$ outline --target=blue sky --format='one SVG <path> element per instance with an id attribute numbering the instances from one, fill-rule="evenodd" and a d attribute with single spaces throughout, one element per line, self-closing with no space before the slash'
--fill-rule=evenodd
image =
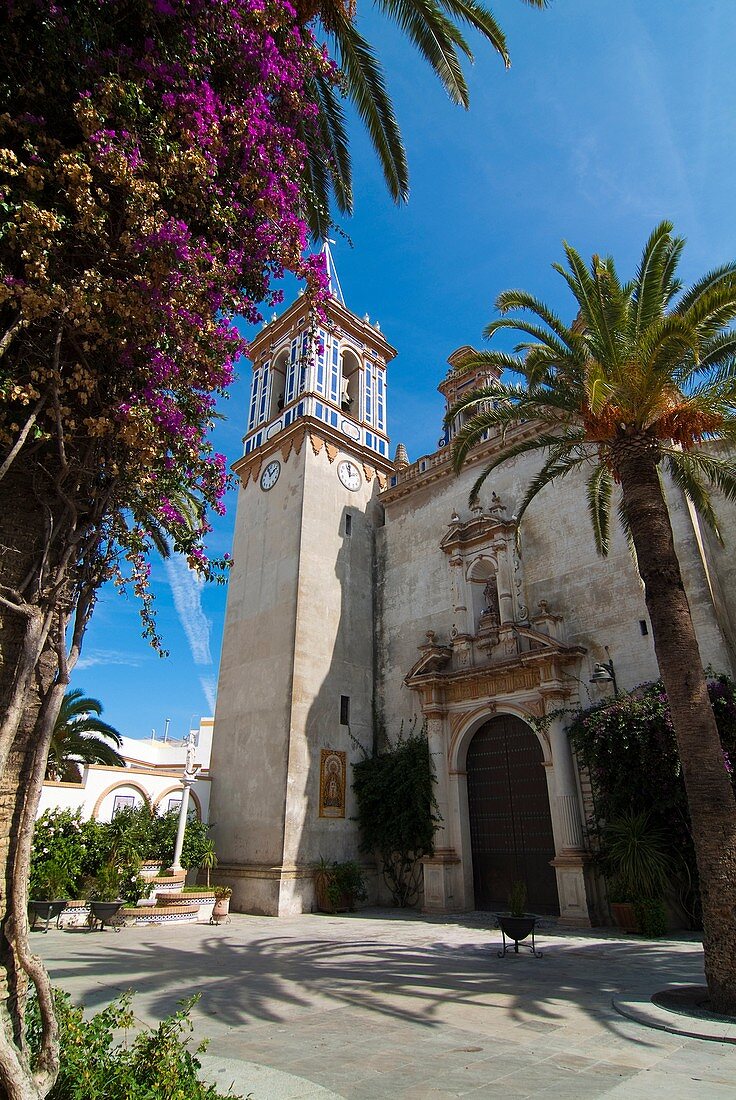
<path id="1" fill-rule="evenodd" d="M 333 251 L 349 308 L 377 320 L 399 353 L 389 372 L 389 428 L 393 445 L 403 440 L 412 460 L 436 448 L 443 407 L 435 388 L 447 369 L 447 355 L 461 344 L 480 344 L 498 292 L 516 286 L 535 292 L 570 318 L 573 312 L 563 282 L 549 266 L 561 257 L 561 240 L 567 239 L 585 255 L 612 252 L 622 275 L 630 272 L 653 225 L 667 217 L 688 241 L 681 269 L 686 282 L 736 255 L 733 199 L 736 170 L 736 2 L 725 0 L 556 0 L 542 13 L 515 0 L 494 0 L 492 8 L 507 33 L 513 64 L 509 72 L 484 44 L 476 42 L 476 64 L 469 72 L 471 107 L 467 113 L 450 105 L 432 74 L 397 32 L 361 1 L 361 29 L 380 51 L 408 151 L 412 190 L 409 204 L 398 209 L 389 200 L 371 150 L 357 123 L 351 127 L 357 213 L 341 226 L 353 247 L 340 237 Z M 106 589 L 101 595 L 72 684 L 103 701 L 106 719 L 127 735 L 147 736 L 170 718 L 172 736 L 181 736 L 202 715 L 212 713 L 225 605 L 225 589 L 198 586 L 181 563 L 156 563 L 152 572 L 160 627 L 171 657 L 161 661 L 141 638 L 136 603 Z M 246 362 L 216 431 L 216 444 L 233 462 L 241 453 L 249 370 Z M 210 547 L 215 555 L 229 550 L 235 515 L 234 492 L 225 519 L 217 524 Z"/>

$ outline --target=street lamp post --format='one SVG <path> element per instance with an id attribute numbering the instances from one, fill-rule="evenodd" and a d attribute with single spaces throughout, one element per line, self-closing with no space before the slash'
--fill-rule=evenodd
<path id="1" fill-rule="evenodd" d="M 190 791 L 201 769 L 194 763 L 195 747 L 195 733 L 191 730 L 186 743 L 185 767 L 182 779 L 183 788 L 179 814 L 178 827 L 173 860 L 171 869 L 175 872 L 182 872 L 181 858 L 188 813 Z"/>

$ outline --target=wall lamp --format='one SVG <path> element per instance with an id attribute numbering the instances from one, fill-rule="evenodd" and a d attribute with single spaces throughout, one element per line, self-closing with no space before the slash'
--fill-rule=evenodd
<path id="1" fill-rule="evenodd" d="M 592 675 L 589 682 L 595 684 L 612 683 L 614 695 L 618 693 L 614 664 L 611 658 L 608 646 L 603 647 L 609 660 L 605 662 L 599 662 L 595 664 Z"/>

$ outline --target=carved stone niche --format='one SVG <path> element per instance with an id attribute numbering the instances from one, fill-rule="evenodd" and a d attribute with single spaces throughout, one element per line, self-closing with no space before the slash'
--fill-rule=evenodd
<path id="1" fill-rule="evenodd" d="M 521 563 L 516 547 L 517 523 L 506 517 L 506 508 L 495 492 L 487 509 L 477 504 L 467 520 L 454 511 L 440 547 L 447 556 L 450 573 L 455 624 L 451 641 L 454 667 L 461 668 L 511 656 L 517 652 L 515 628 L 520 623 L 528 624 L 527 612 L 523 602 Z"/>

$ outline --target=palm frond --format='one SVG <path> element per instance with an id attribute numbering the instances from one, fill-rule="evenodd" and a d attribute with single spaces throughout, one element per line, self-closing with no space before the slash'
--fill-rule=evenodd
<path id="1" fill-rule="evenodd" d="M 674 448 L 664 452 L 670 462 L 675 462 L 682 468 L 687 468 L 696 471 L 699 478 L 703 479 L 727 501 L 731 503 L 736 502 L 736 463 L 710 454 L 702 450 L 693 450 L 686 452 Z"/>
<path id="2" fill-rule="evenodd" d="M 511 65 L 504 33 L 489 10 L 474 0 L 436 0 L 451 16 L 462 20 L 479 32 L 498 52 L 507 68 Z M 534 6 L 541 7 L 545 5 L 537 0 L 526 0 Z"/>
<path id="3" fill-rule="evenodd" d="M 689 457 L 682 453 L 671 452 L 666 459 L 667 469 L 673 481 L 690 500 L 695 508 L 698 514 L 713 532 L 719 543 L 723 546 L 723 541 L 718 522 L 708 491 L 701 478 L 696 464 L 689 461 Z"/>
<path id="4" fill-rule="evenodd" d="M 549 485 L 556 481 L 561 480 L 573 471 L 578 469 L 589 460 L 587 454 L 581 453 L 573 454 L 567 453 L 571 448 L 560 448 L 551 450 L 549 457 L 540 470 L 529 483 L 515 516 L 516 521 L 519 526 L 525 512 L 539 493 Z"/>
<path id="5" fill-rule="evenodd" d="M 579 347 L 582 341 L 580 336 L 569 327 L 539 298 L 522 290 L 514 289 L 500 293 L 496 300 L 496 307 L 503 313 L 516 309 L 525 310 L 534 314 L 540 318 L 559 339 L 571 349 Z M 489 336 L 493 322 L 484 330 L 484 336 Z"/>
<path id="6" fill-rule="evenodd" d="M 435 72 L 453 102 L 467 108 L 469 102 L 467 86 L 457 53 L 458 48 L 472 61 L 472 54 L 468 45 L 457 27 L 445 16 L 436 0 L 376 0 L 377 6 L 400 26 Z"/>
<path id="7" fill-rule="evenodd" d="M 338 63 L 345 73 L 347 92 L 365 125 L 382 167 L 385 180 L 392 198 L 397 202 L 407 200 L 409 191 L 408 170 L 405 151 L 391 101 L 386 90 L 383 74 L 375 54 L 339 3 L 335 8 L 334 23 L 331 27 L 338 53 Z"/>
<path id="8" fill-rule="evenodd" d="M 305 167 L 304 191 L 307 204 L 307 220 L 314 240 L 324 240 L 328 235 L 332 222 L 330 209 L 332 196 L 340 213 L 351 214 L 353 209 L 352 174 L 343 107 L 333 85 L 327 81 L 322 73 L 313 73 L 308 83 L 308 93 L 319 108 L 316 129 L 303 125 L 301 135 L 309 153 Z"/>
<path id="9" fill-rule="evenodd" d="M 662 221 L 652 232 L 644 248 L 636 276 L 635 284 L 632 294 L 632 341 L 636 342 L 641 334 L 646 331 L 653 321 L 661 316 L 665 295 L 665 270 L 670 254 L 669 246 L 672 241 L 671 234 L 674 226 L 668 221 Z"/>
<path id="10" fill-rule="evenodd" d="M 497 368 L 501 370 L 508 370 L 517 374 L 524 374 L 524 359 L 519 356 L 515 356 L 505 352 L 486 349 L 478 349 L 468 355 L 456 369 L 460 373 L 465 373 L 471 369 L 486 368 Z"/>
<path id="11" fill-rule="evenodd" d="M 593 527 L 596 549 L 599 555 L 603 557 L 607 556 L 610 544 L 610 521 L 613 481 L 609 470 L 600 462 L 590 475 L 587 484 L 587 495 L 589 511 Z"/>
<path id="12" fill-rule="evenodd" d="M 709 295 L 714 289 L 730 284 L 736 276 L 736 263 L 732 262 L 718 267 L 708 272 L 684 293 L 675 307 L 673 312 L 684 315 L 696 309 L 704 296 Z"/>
<path id="13" fill-rule="evenodd" d="M 487 338 L 491 338 L 495 332 L 504 329 L 509 329 L 527 334 L 535 339 L 548 348 L 550 352 L 560 360 L 566 360 L 571 354 L 571 348 L 559 339 L 556 334 L 535 323 L 522 319 L 500 318 L 486 325 L 483 335 Z"/>

